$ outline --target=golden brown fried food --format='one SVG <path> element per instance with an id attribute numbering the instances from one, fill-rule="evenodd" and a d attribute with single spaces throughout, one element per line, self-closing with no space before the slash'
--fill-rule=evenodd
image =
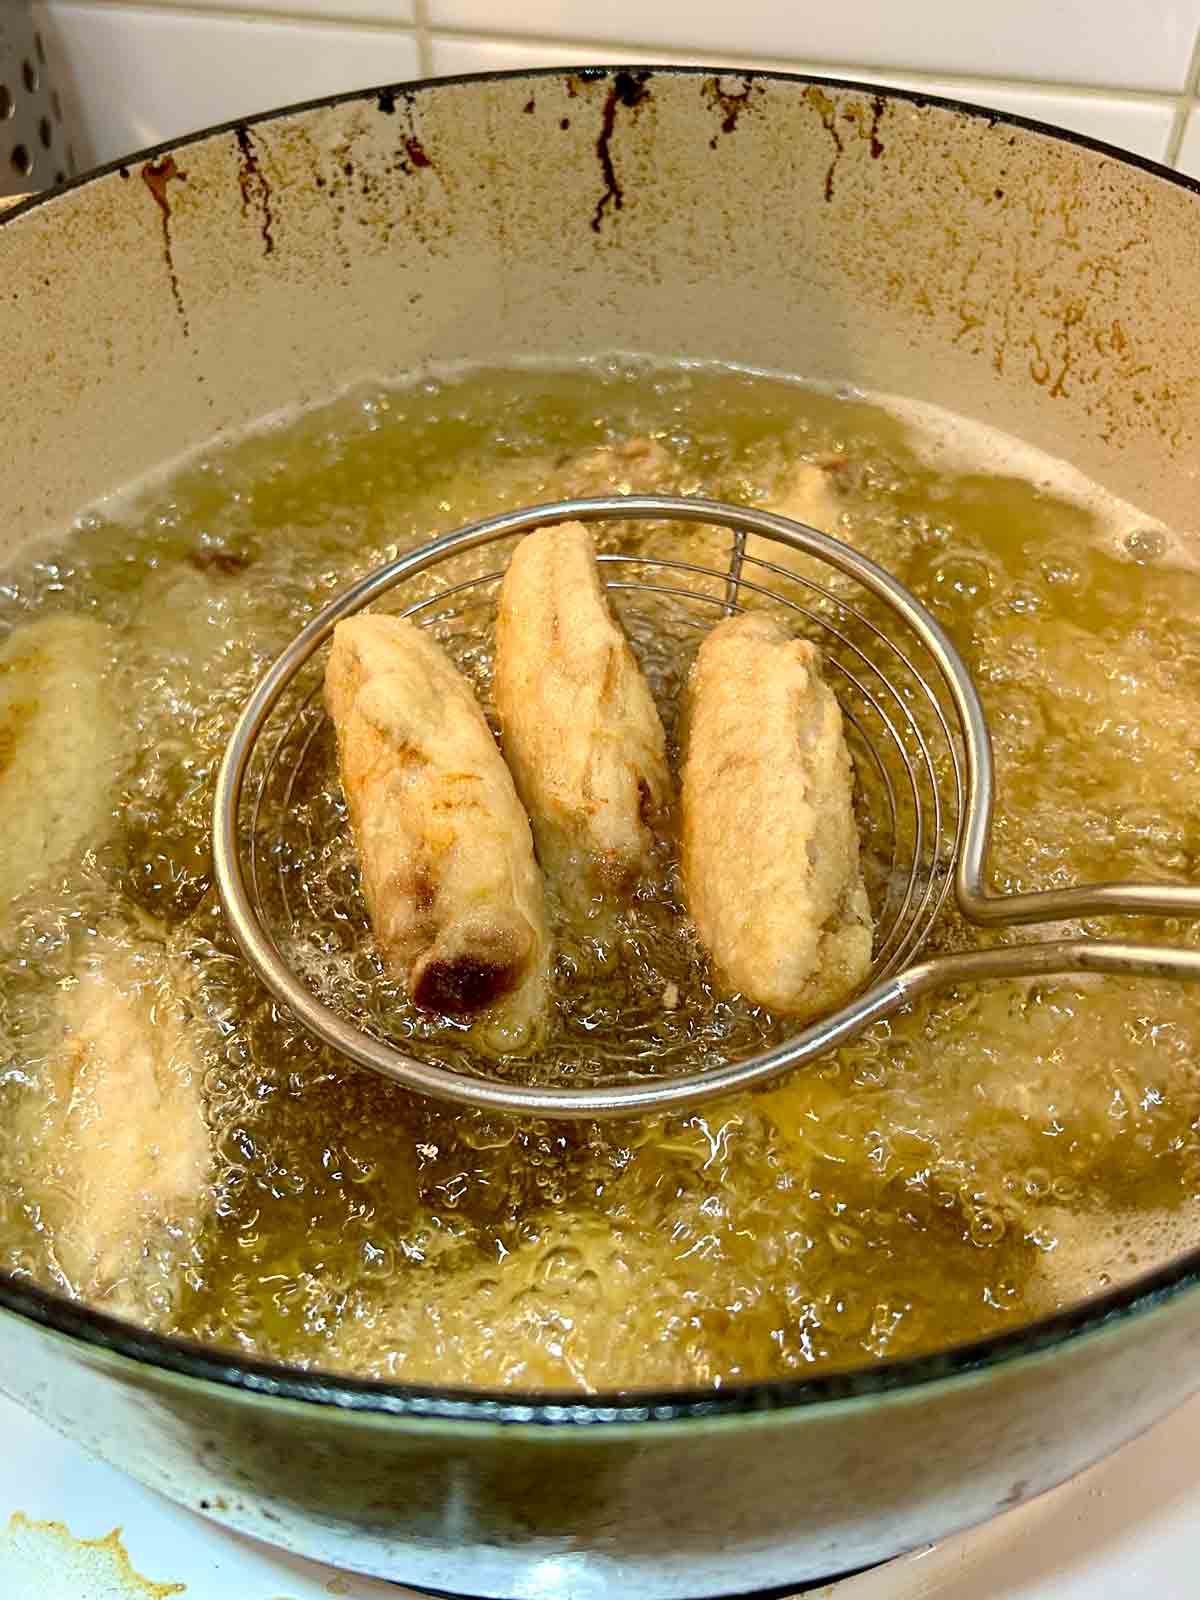
<path id="1" fill-rule="evenodd" d="M 4 817 L 4 835 L 0 847 L 0 908 L 7 909 L 13 900 L 55 870 L 69 865 L 113 829 L 117 784 L 129 756 L 130 739 L 118 700 L 112 692 L 113 635 L 109 628 L 89 617 L 64 615 L 28 623 L 14 630 L 0 650 L 0 810 Z"/>
<path id="2" fill-rule="evenodd" d="M 789 467 L 764 509 L 832 535 L 846 537 L 840 526 L 843 508 L 838 494 L 838 475 L 830 468 L 817 462 L 799 461 Z M 795 574 L 803 581 L 828 584 L 833 574 L 825 564 L 765 537 L 751 534 L 746 541 L 747 577 L 770 590 L 777 589 L 783 580 L 754 566 L 754 562 L 763 561 Z M 784 583 L 785 592 L 795 593 L 790 584 Z"/>
<path id="3" fill-rule="evenodd" d="M 530 827 L 498 748 L 469 684 L 420 627 L 400 618 L 363 615 L 339 623 L 325 675 L 325 700 L 337 731 L 340 771 L 356 838 L 365 895 L 381 953 L 419 1007 L 454 1017 L 468 1017 L 494 1009 L 505 1049 L 524 1047 L 537 1032 L 547 998 L 549 947 L 542 880 L 535 861 Z"/>
<path id="4" fill-rule="evenodd" d="M 598 911 L 606 894 L 629 892 L 648 865 L 654 837 L 653 824 L 669 805 L 670 785 L 663 728 L 652 696 L 627 639 L 610 611 L 588 530 L 578 522 L 536 531 L 518 544 L 500 592 L 494 685 L 505 754 L 531 819 L 540 861 L 573 910 Z"/>
<path id="5" fill-rule="evenodd" d="M 838 526 L 842 512 L 835 486 L 835 477 L 831 468 L 820 463 L 802 461 L 794 464 L 770 502 L 768 509 L 826 533 L 834 533 Z"/>
<path id="6" fill-rule="evenodd" d="M 67 1282 L 80 1296 L 148 1314 L 171 1285 L 198 1234 L 208 1207 L 213 1156 L 202 1096 L 203 1063 L 186 1003 L 179 998 L 188 981 L 157 945 L 127 939 L 102 941 L 79 965 L 57 1008 L 62 1032 L 51 1051 L 45 1104 L 27 1115 L 27 1131 L 43 1165 L 38 1181 L 46 1186 L 42 1209 L 52 1229 L 55 1257 Z"/>
<path id="7" fill-rule="evenodd" d="M 687 902 L 702 941 L 727 983 L 757 1003 L 807 1020 L 837 1006 L 862 983 L 869 969 L 872 945 L 871 915 L 860 869 L 858 840 L 852 808 L 852 773 L 837 700 L 820 675 L 820 654 L 812 644 L 793 638 L 774 620 L 753 612 L 722 621 L 705 639 L 689 677 L 686 756 L 682 789 L 682 867 Z"/>

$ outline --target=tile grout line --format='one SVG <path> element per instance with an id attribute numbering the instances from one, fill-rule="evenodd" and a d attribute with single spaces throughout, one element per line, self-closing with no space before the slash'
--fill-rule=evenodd
<path id="1" fill-rule="evenodd" d="M 1192 50 L 1183 92 L 1177 97 L 1176 107 L 1163 161 L 1173 167 L 1177 167 L 1186 130 L 1189 115 L 1195 104 L 1200 78 L 1200 27 L 1198 27 Z"/>
<path id="2" fill-rule="evenodd" d="M 433 61 L 432 44 L 429 14 L 429 0 L 412 0 L 413 10 L 413 22 L 415 30 L 418 55 L 418 64 L 420 76 L 426 78 L 433 76 Z"/>

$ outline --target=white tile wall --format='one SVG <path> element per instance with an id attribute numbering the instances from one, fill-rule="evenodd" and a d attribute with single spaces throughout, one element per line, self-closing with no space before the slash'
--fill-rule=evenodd
<path id="1" fill-rule="evenodd" d="M 1058 124 L 1200 174 L 1200 108 L 1193 115 L 1200 75 L 1200 0 L 1016 0 L 986 8 L 975 0 L 739 0 L 607 0 L 602 7 L 576 0 L 140 0 L 37 0 L 52 60 L 64 65 L 84 107 L 81 159 L 107 160 L 207 124 L 321 94 L 417 75 L 621 60 L 777 66 L 910 86 Z"/>
<path id="2" fill-rule="evenodd" d="M 429 0 L 433 23 L 492 32 L 503 17 L 503 30 L 554 38 L 572 34 L 615 42 L 794 59 L 870 63 L 889 68 L 913 67 L 945 74 L 984 72 L 998 76 L 1169 90 L 1182 90 L 1200 15 L 1200 0 L 1011 0 L 985 6 L 978 0 L 812 0 L 807 5 L 771 0 L 604 0 L 602 6 L 562 0 L 516 0 L 499 7 L 494 0 Z"/>
<path id="3" fill-rule="evenodd" d="M 266 20 L 216 12 L 209 14 L 175 8 L 53 2 L 39 6 L 42 30 L 53 66 L 65 61 L 82 121 L 76 143 L 97 163 L 233 118 L 338 91 L 418 76 L 419 51 L 412 29 L 293 18 Z"/>
<path id="4" fill-rule="evenodd" d="M 926 92 L 1021 115 L 1085 134 L 1159 161 L 1165 159 L 1176 113 L 1172 97 L 1143 95 L 1125 97 L 1095 92 L 1025 86 L 979 79 L 936 78 L 863 66 L 838 64 L 833 75 L 919 88 Z M 538 66 L 568 66 L 608 60 L 663 62 L 663 51 L 582 47 L 578 45 L 433 33 L 430 40 L 432 71 L 437 75 Z M 827 63 L 778 59 L 755 63 L 789 70 L 830 73 Z M 704 62 L 707 58 L 672 49 L 668 59 L 677 63 Z M 721 56 L 721 64 L 732 66 L 754 64 L 744 58 Z"/>
<path id="5" fill-rule="evenodd" d="M 1188 115 L 1186 129 L 1178 155 L 1177 164 L 1180 170 L 1195 178 L 1200 180 L 1200 110 L 1194 109 Z"/>

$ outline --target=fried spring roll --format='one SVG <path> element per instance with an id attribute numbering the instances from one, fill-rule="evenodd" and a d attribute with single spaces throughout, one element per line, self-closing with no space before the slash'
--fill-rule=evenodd
<path id="1" fill-rule="evenodd" d="M 364 891 L 381 954 L 418 1007 L 460 1019 L 494 1010 L 494 1020 L 506 1030 L 503 1048 L 520 1048 L 536 1037 L 547 997 L 549 950 L 542 879 L 535 861 L 529 824 L 497 745 L 468 683 L 420 627 L 400 618 L 362 615 L 338 624 L 325 676 L 325 700 L 337 732 L 340 771 L 359 854 Z"/>
<path id="2" fill-rule="evenodd" d="M 56 1261 L 76 1294 L 144 1318 L 171 1293 L 196 1242 L 212 1200 L 213 1151 L 202 1091 L 204 1063 L 186 999 L 187 977 L 155 946 L 126 938 L 98 940 L 57 1002 L 62 1036 L 49 1053 L 45 1103 L 27 1110 L 27 1134 L 41 1164 L 42 1211 L 51 1229 Z"/>
<path id="3" fill-rule="evenodd" d="M 686 758 L 682 786 L 682 867 L 686 899 L 700 937 L 725 981 L 757 1004 L 807 1020 L 835 1008 L 860 986 L 869 971 L 872 948 L 871 916 L 860 867 L 858 838 L 852 807 L 852 771 L 837 700 L 820 675 L 820 652 L 763 615 L 750 613 L 724 620 L 705 638 L 688 684 Z"/>
<path id="4" fill-rule="evenodd" d="M 112 833 L 120 776 L 130 757 L 129 721 L 113 688 L 113 633 L 107 626 L 85 616 L 60 615 L 17 626 L 0 647 L 0 811 L 5 821 L 0 847 L 0 917 L 22 896 L 56 871 L 77 861 L 86 849 Z"/>
<path id="5" fill-rule="evenodd" d="M 669 804 L 670 784 L 663 729 L 653 697 L 624 634 L 609 609 L 590 534 L 581 523 L 570 523 L 529 534 L 516 548 L 502 587 L 498 612 L 494 688 L 506 757 L 530 817 L 542 867 L 558 885 L 569 908 L 595 912 L 606 895 L 630 891 L 649 864 L 655 821 Z"/>

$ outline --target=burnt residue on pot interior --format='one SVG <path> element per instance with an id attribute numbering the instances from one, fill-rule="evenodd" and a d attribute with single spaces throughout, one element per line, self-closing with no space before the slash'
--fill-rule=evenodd
<path id="1" fill-rule="evenodd" d="M 824 197 L 827 203 L 834 199 L 834 183 L 836 170 L 845 150 L 844 140 L 837 124 L 837 108 L 834 101 L 816 84 L 810 84 L 804 91 L 805 98 L 817 113 L 834 146 L 834 153 L 827 169 L 824 184 Z"/>
<path id="2" fill-rule="evenodd" d="M 886 111 L 887 103 L 882 95 L 876 94 L 871 99 L 872 118 L 868 131 L 868 136 L 870 144 L 870 152 L 872 159 L 878 159 L 884 154 L 884 146 L 879 137 L 879 128 Z"/>
<path id="3" fill-rule="evenodd" d="M 736 90 L 724 86 L 734 81 L 730 77 L 714 76 L 703 81 L 702 96 L 721 114 L 720 134 L 735 133 L 740 115 L 750 107 L 752 94 L 763 94 L 763 86 L 755 81 L 751 74 L 745 74 L 741 80 L 741 88 Z M 718 134 L 710 138 L 710 147 L 716 149 L 719 142 Z"/>
<path id="4" fill-rule="evenodd" d="M 884 153 L 885 147 L 879 135 L 880 126 L 886 111 L 886 102 L 883 96 L 877 94 L 863 102 L 853 101 L 842 108 L 841 117 L 843 123 L 851 125 L 861 139 L 868 143 L 872 160 L 878 160 Z"/>
<path id="5" fill-rule="evenodd" d="M 607 91 L 603 109 L 601 131 L 596 144 L 596 150 L 606 187 L 595 208 L 591 221 L 592 230 L 599 233 L 606 208 L 611 204 L 614 210 L 623 209 L 624 195 L 615 173 L 610 147 L 619 105 L 635 111 L 649 96 L 648 81 L 652 75 L 648 71 L 636 72 L 621 70 L 614 75 Z M 580 73 L 581 78 L 587 78 L 587 73 Z"/>
<path id="6" fill-rule="evenodd" d="M 270 185 L 259 160 L 253 137 L 247 127 L 243 125 L 234 130 L 240 155 L 238 179 L 242 202 L 242 215 L 246 215 L 252 205 L 256 205 L 260 215 L 260 230 L 264 245 L 264 256 L 274 253 L 273 222 Z"/>
<path id="7" fill-rule="evenodd" d="M 434 168 L 434 163 L 425 148 L 420 138 L 413 132 L 404 136 L 392 163 L 393 169 L 410 178 L 416 171 Z M 370 192 L 370 182 L 364 177 L 363 188 L 364 196 Z"/>
<path id="8" fill-rule="evenodd" d="M 833 144 L 833 154 L 826 172 L 823 191 L 826 203 L 834 199 L 837 168 L 846 151 L 846 141 L 839 123 L 839 109 L 837 103 L 816 84 L 811 84 L 804 91 L 805 98 L 817 113 Z M 852 127 L 860 138 L 868 143 L 872 159 L 877 160 L 884 154 L 885 147 L 879 135 L 879 130 L 887 108 L 885 96 L 875 94 L 866 102 L 853 101 L 841 108 L 840 121 Z"/>
<path id="9" fill-rule="evenodd" d="M 172 181 L 186 182 L 186 174 L 178 169 L 174 157 L 168 154 L 156 162 L 145 162 L 141 168 L 141 176 L 160 211 L 163 242 L 163 252 L 174 301 L 183 325 L 185 336 L 189 333 L 188 321 L 174 264 L 171 236 L 171 208 L 168 184 Z"/>

